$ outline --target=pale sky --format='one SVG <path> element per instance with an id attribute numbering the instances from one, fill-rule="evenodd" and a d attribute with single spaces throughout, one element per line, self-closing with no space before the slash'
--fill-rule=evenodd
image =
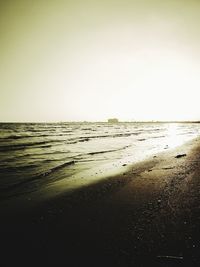
<path id="1" fill-rule="evenodd" d="M 116 116 L 121 120 L 200 120 L 199 96 L 200 91 L 200 0 L 173 0 L 167 1 L 157 0 L 82 0 L 78 1 L 74 0 L 8 0 L 0 2 L 0 121 L 103 121 Z"/>

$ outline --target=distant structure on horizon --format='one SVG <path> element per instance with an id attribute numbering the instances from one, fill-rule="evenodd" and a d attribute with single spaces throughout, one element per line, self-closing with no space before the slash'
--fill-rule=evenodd
<path id="1" fill-rule="evenodd" d="M 116 118 L 110 118 L 109 120 L 108 118 L 108 123 L 118 123 L 120 121 Z"/>

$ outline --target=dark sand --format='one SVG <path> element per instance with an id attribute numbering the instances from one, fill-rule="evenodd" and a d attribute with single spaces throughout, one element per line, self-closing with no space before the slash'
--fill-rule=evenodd
<path id="1" fill-rule="evenodd" d="M 130 167 L 130 171 L 120 176 L 112 177 L 97 184 L 85 187 L 72 193 L 63 194 L 54 198 L 36 203 L 30 198 L 25 196 L 7 201 L 1 201 L 0 207 L 1 215 L 1 221 L 0 234 L 1 238 L 0 261 L 0 266 L 45 266 L 49 265 L 60 266 L 166 266 L 200 266 L 200 140 L 197 139 L 175 150 L 164 152 L 151 158 L 147 161 L 139 163 Z M 185 156 L 175 158 L 180 154 L 188 154 Z"/>

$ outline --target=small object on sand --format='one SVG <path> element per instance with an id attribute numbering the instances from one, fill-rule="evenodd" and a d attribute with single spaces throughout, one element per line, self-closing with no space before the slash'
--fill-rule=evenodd
<path id="1" fill-rule="evenodd" d="M 152 170 L 153 169 L 149 169 L 148 172 L 151 172 Z"/>
<path id="2" fill-rule="evenodd" d="M 172 259 L 183 260 L 183 256 L 178 256 L 164 255 L 160 255 L 156 257 L 158 258 L 162 258 L 165 259 L 163 258 L 168 259 Z"/>
<path id="3" fill-rule="evenodd" d="M 175 156 L 175 158 L 179 158 L 184 157 L 187 155 L 185 154 L 177 154 L 179 155 Z"/>
<path id="4" fill-rule="evenodd" d="M 127 166 L 127 164 L 123 164 L 122 166 Z"/>

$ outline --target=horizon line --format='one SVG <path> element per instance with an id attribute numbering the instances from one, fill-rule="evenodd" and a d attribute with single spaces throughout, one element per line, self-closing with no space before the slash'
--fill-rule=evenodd
<path id="1" fill-rule="evenodd" d="M 118 122 L 108 122 L 108 120 L 95 121 L 83 120 L 76 120 L 64 121 L 60 120 L 62 121 L 0 121 L 1 124 L 6 123 L 107 123 L 111 124 L 124 123 L 200 123 L 200 120 L 129 120 L 118 120 Z"/>

